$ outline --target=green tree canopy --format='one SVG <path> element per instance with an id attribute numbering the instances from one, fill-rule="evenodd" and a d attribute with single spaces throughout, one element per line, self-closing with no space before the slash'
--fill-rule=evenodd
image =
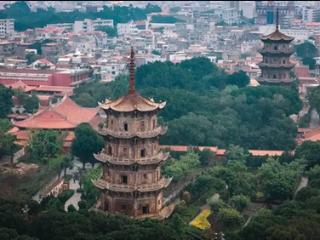
<path id="1" fill-rule="evenodd" d="M 10 113 L 11 109 L 13 106 L 12 97 L 13 93 L 11 89 L 7 88 L 4 86 L 0 84 L 0 118 L 4 118 L 5 117 Z"/>
<path id="2" fill-rule="evenodd" d="M 296 148 L 295 154 L 296 158 L 304 159 L 307 161 L 307 165 L 308 167 L 312 167 L 320 164 L 320 155 L 319 157 L 320 149 L 320 143 L 319 141 L 315 142 L 311 141 L 306 141 L 304 142 Z"/>
<path id="3" fill-rule="evenodd" d="M 81 123 L 75 130 L 75 138 L 73 142 L 71 147 L 73 155 L 78 157 L 82 162 L 84 167 L 85 163 L 94 161 L 94 155 L 92 154 L 97 153 L 101 150 L 104 145 L 104 143 L 103 138 L 96 133 L 89 124 L 85 123 Z"/>
<path id="4" fill-rule="evenodd" d="M 295 161 L 295 162 L 280 164 L 280 162 L 274 159 L 269 158 L 266 162 L 262 164 L 258 171 L 259 183 L 266 199 L 271 201 L 274 200 L 284 200 L 292 198 L 294 191 L 295 190 L 300 177 L 304 166 L 299 162 Z"/>
<path id="5" fill-rule="evenodd" d="M 30 160 L 42 163 L 47 163 L 49 159 L 50 159 L 56 156 L 62 149 L 62 142 L 63 142 L 61 133 L 55 130 L 35 130 L 31 135 L 28 145 L 27 150 L 30 156 Z"/>
<path id="6" fill-rule="evenodd" d="M 305 41 L 305 42 L 300 44 L 295 47 L 296 48 L 296 52 L 298 56 L 299 57 L 303 59 L 308 58 L 313 58 L 317 56 L 318 56 L 318 51 L 314 44 L 309 41 Z"/>

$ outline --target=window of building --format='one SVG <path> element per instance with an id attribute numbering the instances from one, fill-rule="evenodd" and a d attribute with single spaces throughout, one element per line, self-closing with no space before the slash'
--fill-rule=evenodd
<path id="1" fill-rule="evenodd" d="M 127 210 L 127 205 L 123 204 L 121 204 L 121 210 Z"/>
<path id="2" fill-rule="evenodd" d="M 145 174 L 143 174 L 143 178 L 146 179 L 148 178 L 148 176 L 145 172 Z"/>
<path id="3" fill-rule="evenodd" d="M 124 157 L 128 157 L 129 154 L 128 149 L 129 148 L 125 147 L 123 149 L 123 155 Z"/>
<path id="4" fill-rule="evenodd" d="M 149 205 L 147 204 L 148 205 L 144 205 L 142 208 L 142 213 L 144 214 L 148 214 L 149 212 Z"/>
<path id="5" fill-rule="evenodd" d="M 145 157 L 146 155 L 146 150 L 145 149 L 141 149 L 140 151 L 140 155 L 141 157 Z"/>
<path id="6" fill-rule="evenodd" d="M 140 127 L 141 131 L 145 131 L 145 122 L 143 121 L 140 122 Z"/>
<path id="7" fill-rule="evenodd" d="M 112 155 L 112 147 L 110 146 L 108 146 L 107 150 L 107 154 L 110 155 Z"/>
<path id="8" fill-rule="evenodd" d="M 124 123 L 124 131 L 128 131 L 128 124 L 126 123 Z"/>
<path id="9" fill-rule="evenodd" d="M 287 62 L 284 60 L 281 62 L 284 64 Z"/>
<path id="10" fill-rule="evenodd" d="M 274 50 L 278 50 L 278 46 L 274 46 Z"/>
<path id="11" fill-rule="evenodd" d="M 124 184 L 128 184 L 128 176 L 124 175 L 122 175 L 121 178 L 121 183 Z"/>
<path id="12" fill-rule="evenodd" d="M 157 128 L 156 127 L 156 121 L 157 120 L 153 119 L 153 129 Z"/>
<path id="13" fill-rule="evenodd" d="M 276 75 L 274 73 L 273 78 L 276 79 Z"/>

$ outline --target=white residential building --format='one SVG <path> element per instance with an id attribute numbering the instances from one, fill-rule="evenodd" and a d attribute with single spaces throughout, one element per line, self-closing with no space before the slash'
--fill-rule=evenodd
<path id="1" fill-rule="evenodd" d="M 88 19 L 86 19 L 82 21 L 75 21 L 73 26 L 73 30 L 75 33 L 84 32 L 92 33 L 93 31 L 97 30 L 102 27 L 109 27 L 113 28 L 114 26 L 114 24 L 113 19 L 101 19 L 99 18 L 94 20 Z"/>
<path id="2" fill-rule="evenodd" d="M 12 36 L 14 33 L 14 19 L 0 19 L 0 38 L 4 38 Z"/>

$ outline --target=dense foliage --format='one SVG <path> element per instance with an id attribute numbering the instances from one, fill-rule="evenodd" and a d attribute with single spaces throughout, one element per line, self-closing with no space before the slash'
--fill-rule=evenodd
<path id="1" fill-rule="evenodd" d="M 315 66 L 316 62 L 314 58 L 315 56 L 316 58 L 319 54 L 319 52 L 315 45 L 309 41 L 305 41 L 305 42 L 295 46 L 296 52 L 299 58 L 300 57 L 302 60 L 303 64 L 307 65 L 311 69 L 315 69 Z"/>
<path id="2" fill-rule="evenodd" d="M 46 26 L 47 24 L 64 23 L 71 23 L 77 20 L 82 20 L 86 18 L 91 19 L 101 18 L 102 19 L 113 19 L 115 24 L 120 23 L 125 23 L 131 20 L 139 20 L 146 19 L 146 14 L 153 12 L 159 12 L 162 10 L 157 5 L 148 4 L 145 9 L 137 8 L 132 6 L 132 5 L 128 7 L 124 6 L 118 6 L 110 7 L 104 6 L 103 10 L 99 12 L 80 12 L 79 10 L 75 10 L 71 12 L 57 12 L 52 8 L 48 8 L 47 10 L 41 9 L 37 9 L 36 11 L 32 12 L 26 2 L 22 1 L 18 1 L 13 4 L 9 5 L 3 10 L 0 11 L 0 18 L 15 18 L 15 29 L 20 32 L 29 28 L 42 27 Z"/>
<path id="3" fill-rule="evenodd" d="M 0 84 L 0 118 L 4 118 L 5 117 L 11 112 L 11 108 L 13 107 L 13 103 L 12 98 L 13 92 L 11 89 L 7 88 L 4 86 Z"/>
<path id="4" fill-rule="evenodd" d="M 30 160 L 36 162 L 47 163 L 50 159 L 55 157 L 61 152 L 62 148 L 62 135 L 59 131 L 53 130 L 35 130 L 31 135 L 28 145 L 27 150 Z"/>
<path id="5" fill-rule="evenodd" d="M 20 210 L 25 207 L 25 203 L 13 202 L 0 200 L 0 236 L 2 240 L 37 240 L 77 240 L 81 239 L 90 240 L 118 240 L 122 239 L 133 240 L 141 240 L 158 239 L 175 240 L 186 239 L 190 240 L 195 239 L 201 239 L 198 232 L 190 230 L 188 226 L 184 228 L 189 229 L 189 233 L 184 232 L 178 219 L 164 223 L 153 220 L 135 221 L 124 216 L 120 215 L 109 215 L 81 210 L 78 212 L 72 212 L 66 213 L 62 211 L 63 204 L 70 195 L 67 191 L 66 194 L 60 195 L 58 199 L 49 198 L 40 205 L 33 201 L 27 202 L 29 211 L 25 214 Z"/>
<path id="6" fill-rule="evenodd" d="M 154 23 L 175 23 L 180 21 L 182 21 L 172 16 L 171 16 L 155 15 L 153 16 L 152 17 L 151 22 Z"/>
<path id="7" fill-rule="evenodd" d="M 73 142 L 71 147 L 72 153 L 73 155 L 78 157 L 83 164 L 83 169 L 84 167 L 86 162 L 94 162 L 94 158 L 93 154 L 99 152 L 102 148 L 104 144 L 104 142 L 103 138 L 96 133 L 89 124 L 85 123 L 81 123 L 75 130 L 75 138 Z"/>
<path id="8" fill-rule="evenodd" d="M 136 70 L 137 89 L 142 95 L 153 98 L 157 101 L 167 101 L 167 106 L 160 114 L 161 120 L 170 126 L 168 132 L 161 140 L 163 144 L 200 145 L 216 145 L 220 147 L 226 147 L 231 144 L 240 145 L 247 148 L 266 149 L 293 149 L 295 145 L 296 127 L 289 116 L 298 112 L 302 106 L 296 89 L 292 88 L 264 86 L 256 87 L 246 87 L 249 81 L 248 76 L 242 72 L 228 74 L 213 64 L 206 58 L 202 57 L 184 61 L 178 64 L 174 64 L 170 62 L 157 62 L 143 65 Z M 103 101 L 105 97 L 113 99 L 127 92 L 127 78 L 121 75 L 116 81 L 106 85 L 99 83 L 92 83 L 80 86 L 75 92 L 75 101 L 84 106 L 96 106 L 98 101 Z"/>

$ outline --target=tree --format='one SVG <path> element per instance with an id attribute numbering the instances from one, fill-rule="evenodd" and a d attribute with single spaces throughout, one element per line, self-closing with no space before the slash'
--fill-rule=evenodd
<path id="1" fill-rule="evenodd" d="M 102 26 L 103 27 L 98 27 L 97 30 L 104 32 L 109 36 L 107 37 L 116 37 L 117 35 L 117 29 L 112 27 L 108 27 Z"/>
<path id="2" fill-rule="evenodd" d="M 220 209 L 217 215 L 217 221 L 220 225 L 221 224 L 223 230 L 233 230 L 240 227 L 244 220 L 243 219 L 239 212 L 237 210 L 230 208 L 224 208 Z"/>
<path id="3" fill-rule="evenodd" d="M 29 65 L 37 60 L 38 58 L 37 54 L 33 53 L 34 52 L 30 52 L 28 53 L 27 53 L 25 57 L 27 61 L 28 66 Z"/>
<path id="4" fill-rule="evenodd" d="M 288 164 L 286 163 L 282 164 L 278 161 L 270 158 L 259 168 L 258 173 L 259 183 L 264 194 L 264 195 L 268 201 L 279 200 L 284 200 L 292 198 L 293 194 L 302 172 L 304 166 L 299 162 L 295 161 Z"/>
<path id="5" fill-rule="evenodd" d="M 10 113 L 11 109 L 13 106 L 12 97 L 13 93 L 11 89 L 7 88 L 4 86 L 0 84 L 0 118 L 4 118 Z"/>
<path id="6" fill-rule="evenodd" d="M 239 72 L 236 72 L 232 74 L 227 77 L 227 83 L 233 85 L 237 85 L 239 87 L 244 87 L 248 85 L 250 81 L 250 79 L 244 71 L 240 70 Z"/>
<path id="7" fill-rule="evenodd" d="M 15 144 L 16 138 L 15 136 L 7 133 L 0 132 L 0 158 L 5 155 L 9 155 L 10 157 L 10 162 L 12 166 L 13 164 L 13 154 L 18 150 L 18 146 Z"/>
<path id="8" fill-rule="evenodd" d="M 305 41 L 304 43 L 300 44 L 295 47 L 296 48 L 296 52 L 298 56 L 299 57 L 303 59 L 306 58 L 313 58 L 317 56 L 318 56 L 318 51 L 314 44 L 309 41 Z"/>
<path id="9" fill-rule="evenodd" d="M 228 163 L 230 163 L 234 161 L 238 161 L 244 163 L 245 163 L 247 159 L 250 155 L 248 151 L 243 148 L 239 146 L 234 145 L 230 145 L 226 152 L 226 156 L 228 161 Z"/>
<path id="10" fill-rule="evenodd" d="M 303 64 L 308 66 L 310 68 L 308 69 L 314 70 L 316 67 L 316 60 L 312 58 L 307 57 L 302 59 Z"/>
<path id="11" fill-rule="evenodd" d="M 71 147 L 73 155 L 78 157 L 83 164 L 83 170 L 85 167 L 85 163 L 88 162 L 93 162 L 94 158 L 93 153 L 97 153 L 101 150 L 104 145 L 104 143 L 103 138 L 98 135 L 92 128 L 89 124 L 85 123 L 81 123 L 75 130 L 75 138 L 73 142 Z"/>
<path id="12" fill-rule="evenodd" d="M 35 130 L 31 135 L 27 149 L 31 159 L 34 161 L 42 163 L 47 163 L 49 159 L 53 158 L 53 157 L 57 156 L 57 154 L 61 152 L 62 148 L 62 142 L 63 142 L 61 134 L 58 131 L 54 130 Z"/>
<path id="13" fill-rule="evenodd" d="M 319 165 L 320 163 L 320 158 L 319 154 L 320 150 L 320 143 L 319 141 L 315 142 L 311 141 L 306 141 L 297 147 L 297 148 L 295 152 L 295 156 L 296 158 L 305 159 L 307 162 L 307 167 L 310 168 L 316 165 Z"/>
<path id="14" fill-rule="evenodd" d="M 168 165 L 165 166 L 164 171 L 165 174 L 172 177 L 176 180 L 178 180 L 182 178 L 188 171 L 192 171 L 192 170 L 200 165 L 199 159 L 199 155 L 194 152 L 190 151 L 183 155 L 177 160 L 172 161 L 172 164 Z"/>
<path id="15" fill-rule="evenodd" d="M 311 109 L 316 109 L 317 112 L 320 113 L 320 86 L 313 88 L 308 91 L 308 96 L 307 96 L 310 106 Z"/>
<path id="16" fill-rule="evenodd" d="M 0 117 L 0 132 L 4 133 L 8 131 L 10 129 L 11 125 L 10 121 L 7 119 L 1 119 Z"/>
<path id="17" fill-rule="evenodd" d="M 199 151 L 199 159 L 202 166 L 206 166 L 210 165 L 211 162 L 212 164 L 215 159 L 215 154 L 209 149 L 205 149 L 201 151 Z"/>
<path id="18" fill-rule="evenodd" d="M 240 194 L 241 195 L 236 195 L 231 198 L 230 201 L 232 206 L 236 209 L 241 212 L 249 205 L 250 200 L 247 196 Z"/>
<path id="19" fill-rule="evenodd" d="M 30 96 L 29 96 L 26 98 L 24 104 L 23 102 L 24 109 L 25 107 L 26 112 L 30 113 L 34 113 L 38 110 L 39 106 L 39 100 L 37 96 L 33 94 Z"/>

